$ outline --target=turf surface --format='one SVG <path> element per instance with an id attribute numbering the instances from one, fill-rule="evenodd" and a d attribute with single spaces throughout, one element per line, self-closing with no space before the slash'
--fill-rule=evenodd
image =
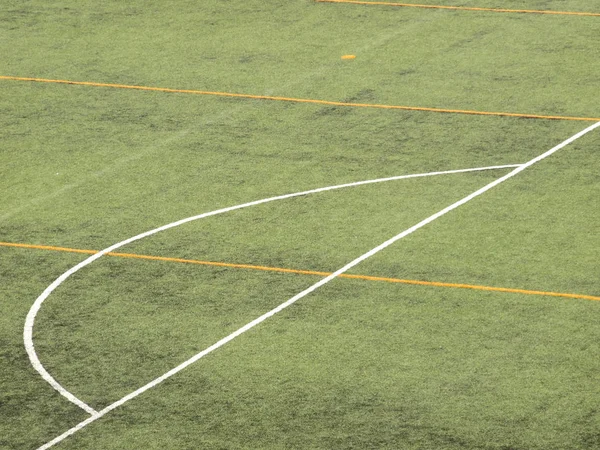
<path id="1" fill-rule="evenodd" d="M 246 448 L 585 449 L 599 447 L 598 302 L 338 279 L 161 384 L 65 440 L 56 448 Z M 332 185 L 398 175 L 528 162 L 592 123 L 365 109 L 0 80 L 0 191 L 0 241 L 99 250 L 134 235 L 186 217 L 258 199 Z M 370 103 L 589 117 L 598 117 L 598 18 L 442 11 L 407 8 L 322 4 L 307 1 L 178 1 L 167 4 L 7 0 L 0 5 L 2 75 L 101 82 Z M 37 318 L 33 338 L 42 363 L 63 386 L 98 410 L 107 406 L 316 282 L 318 277 L 104 257 L 73 276 L 48 298 Z M 597 152 L 600 139 L 597 130 L 503 184 L 374 256 L 351 271 L 366 275 L 600 295 L 597 252 L 600 217 Z M 125 252 L 331 272 L 391 237 L 510 171 L 502 169 L 388 182 L 279 201 L 193 222 L 123 247 Z M 23 347 L 22 324 L 34 300 L 54 279 L 87 256 L 0 246 L 0 448 L 36 448 L 88 417 L 53 390 L 32 368 Z M 482 0 L 460 2 L 471 6 L 600 12 L 600 1 L 512 1 L 509 6 Z M 356 54 L 356 60 L 340 60 L 343 54 Z"/>

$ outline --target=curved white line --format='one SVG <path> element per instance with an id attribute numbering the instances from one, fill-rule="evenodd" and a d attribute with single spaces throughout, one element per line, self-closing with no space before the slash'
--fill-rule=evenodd
<path id="1" fill-rule="evenodd" d="M 458 201 L 425 219 L 400 233 L 342 267 L 332 274 L 316 283 L 275 308 L 237 330 L 165 374 L 108 406 L 96 414 L 86 419 L 37 449 L 45 450 L 62 441 L 101 417 L 163 381 L 213 351 L 297 301 L 301 298 L 317 289 L 366 259 L 406 236 L 491 189 L 558 151 L 594 129 L 600 127 L 600 121 L 578 133 L 542 154 L 521 165 L 517 165 L 515 169 L 502 177 L 488 184 Z"/>
<path id="2" fill-rule="evenodd" d="M 30 309 L 27 315 L 24 328 L 24 342 L 31 364 L 40 375 L 56 390 L 67 399 L 93 416 L 99 413 L 96 410 L 79 399 L 59 384 L 42 365 L 36 353 L 33 341 L 33 329 L 36 316 L 46 298 L 71 275 L 108 253 L 128 244 L 160 232 L 200 219 L 240 209 L 280 200 L 344 188 L 404 179 L 489 170 L 521 167 L 517 164 L 453 170 L 406 175 L 362 181 L 331 186 L 289 194 L 272 197 L 224 208 L 186 218 L 160 227 L 140 234 L 115 244 L 98 252 L 84 260 L 61 275 L 41 293 Z"/>

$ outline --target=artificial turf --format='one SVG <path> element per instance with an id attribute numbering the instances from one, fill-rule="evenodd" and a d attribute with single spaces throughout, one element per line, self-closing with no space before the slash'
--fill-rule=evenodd
<path id="1" fill-rule="evenodd" d="M 337 279 L 183 371 L 63 441 L 57 448 L 244 448 L 587 449 L 599 446 L 597 301 Z M 189 216 L 276 195 L 382 177 L 526 162 L 593 123 L 358 108 L 6 80 L 0 80 L 0 241 L 100 250 L 137 234 Z M 127 84 L 381 104 L 599 118 L 597 39 L 600 21 L 595 17 L 487 13 L 316 3 L 311 1 L 89 2 L 7 0 L 0 5 L 0 75 Z M 71 277 L 47 299 L 37 318 L 33 337 L 42 363 L 64 387 L 98 410 L 150 381 L 317 281 L 318 277 L 104 257 Z M 391 246 L 351 271 L 367 275 L 600 295 L 597 262 L 600 184 L 597 174 L 597 130 L 503 184 Z M 366 185 L 270 203 L 189 223 L 128 245 L 123 252 L 332 272 L 389 238 L 509 172 L 510 168 Z M 87 256 L 0 246 L 0 448 L 37 448 L 88 416 L 53 390 L 31 367 L 21 341 L 25 315 L 37 297 L 54 279 Z M 516 1 L 506 5 L 484 0 L 460 5 L 600 12 L 600 1 Z"/>

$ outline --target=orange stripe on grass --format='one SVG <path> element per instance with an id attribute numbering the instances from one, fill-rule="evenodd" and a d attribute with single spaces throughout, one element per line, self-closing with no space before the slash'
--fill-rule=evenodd
<path id="1" fill-rule="evenodd" d="M 22 81 L 99 87 L 173 93 L 177 93 L 247 99 L 276 101 L 346 107 L 369 108 L 440 113 L 460 114 L 486 116 L 497 116 L 532 119 L 598 122 L 600 118 L 547 115 L 503 112 L 496 112 L 454 109 L 450 109 L 410 106 L 378 104 L 370 104 L 298 98 L 234 93 L 224 92 L 181 89 L 117 84 L 80 81 L 50 79 L 26 77 L 0 76 L 0 80 Z"/>
<path id="2" fill-rule="evenodd" d="M 430 281 L 410 280 L 391 278 L 360 275 L 354 275 L 344 274 L 339 277 L 350 278 L 373 281 L 382 281 L 386 282 L 428 286 L 469 289 L 495 292 L 518 293 L 516 294 L 537 295 L 581 299 L 600 301 L 600 297 L 581 294 L 562 293 L 547 291 L 539 291 L 509 288 L 475 285 L 454 283 L 436 282 Z"/>
<path id="3" fill-rule="evenodd" d="M 77 249 L 71 248 L 51 246 L 41 245 L 28 244 L 14 243 L 4 242 L 0 242 L 0 246 L 21 248 L 46 250 L 66 252 L 72 253 L 93 254 L 98 253 L 98 251 L 94 250 Z"/>
<path id="4" fill-rule="evenodd" d="M 600 16 L 600 13 L 588 12 L 557 11 L 547 10 L 510 9 L 496 8 L 473 7 L 457 6 L 431 5 L 391 2 L 369 1 L 343 0 L 314 0 L 318 3 L 338 3 L 364 5 L 392 6 L 401 7 L 407 7 L 433 9 L 440 9 L 466 11 L 490 12 L 511 13 L 526 13 L 535 14 L 558 15 L 587 16 Z"/>
<path id="5" fill-rule="evenodd" d="M 108 255 L 118 257 L 161 261 L 183 263 L 210 266 L 230 268 L 248 269 L 255 270 L 276 272 L 283 273 L 287 273 L 322 276 L 325 277 L 331 274 L 330 272 L 322 272 L 292 269 L 272 267 L 256 265 L 241 264 L 217 262 L 185 259 L 168 257 L 123 253 L 111 252 L 106 254 Z"/>
<path id="6" fill-rule="evenodd" d="M 576 294 L 541 291 L 464 284 L 402 279 L 372 276 L 363 275 L 341 274 L 340 278 L 396 283 L 425 286 L 468 289 L 485 291 L 547 296 L 600 301 L 600 297 L 582 294 Z M 150 260 L 191 264 L 219 267 L 245 269 L 283 273 L 287 273 L 328 277 L 332 272 L 313 271 L 243 264 L 217 262 L 137 254 L 113 252 L 108 252 L 108 256 L 146 260 Z M 33 249 L 89 254 L 95 254 L 99 251 L 40 245 L 0 242 L 0 246 Z"/>

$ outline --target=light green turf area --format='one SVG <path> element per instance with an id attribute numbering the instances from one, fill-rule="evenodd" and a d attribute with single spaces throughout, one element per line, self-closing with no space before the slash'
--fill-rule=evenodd
<path id="1" fill-rule="evenodd" d="M 334 281 L 204 359 L 69 438 L 56 448 L 223 448 L 590 449 L 600 447 L 598 302 L 341 279 Z M 526 162 L 593 123 L 553 121 L 352 108 L 0 80 L 0 241 L 98 250 L 140 233 L 183 218 L 250 201 L 332 185 L 391 176 Z M 600 18 L 455 12 L 406 8 L 321 4 L 306 0 L 262 1 L 89 2 L 8 0 L 0 3 L 0 74 L 325 99 L 340 101 L 599 117 L 600 65 L 597 49 Z M 314 276 L 105 257 L 71 277 L 49 297 L 38 316 L 33 337 L 42 363 L 62 385 L 98 410 L 150 381 L 319 280 Z M 598 251 L 600 183 L 597 158 L 599 130 L 351 269 L 354 274 L 599 295 Z M 274 202 L 189 223 L 123 247 L 123 252 L 332 272 L 386 240 L 510 171 L 502 169 L 374 184 Z M 23 346 L 22 329 L 29 307 L 50 282 L 87 256 L 0 246 L 0 449 L 36 448 L 88 417 L 56 392 L 32 369 Z M 600 11 L 599 1 L 472 1 L 459 2 L 464 6 Z M 341 61 L 342 54 L 357 54 L 354 61 Z"/>
<path id="2" fill-rule="evenodd" d="M 3 63 L 3 72 L 13 75 L 251 93 L 449 108 L 477 109 L 546 114 L 590 115 L 597 111 L 596 74 L 600 69 L 595 46 L 600 29 L 597 18 L 530 15 L 511 15 L 348 5 L 316 4 L 308 0 L 298 0 L 265 4 L 262 0 L 222 3 L 214 2 L 178 1 L 168 6 L 143 2 L 83 2 L 59 1 L 3 2 L 3 28 L 2 54 L 14 55 Z M 568 10 L 568 6 L 589 8 L 598 1 L 552 2 Z M 339 56 L 349 53 L 358 55 L 355 61 L 342 61 Z"/>

